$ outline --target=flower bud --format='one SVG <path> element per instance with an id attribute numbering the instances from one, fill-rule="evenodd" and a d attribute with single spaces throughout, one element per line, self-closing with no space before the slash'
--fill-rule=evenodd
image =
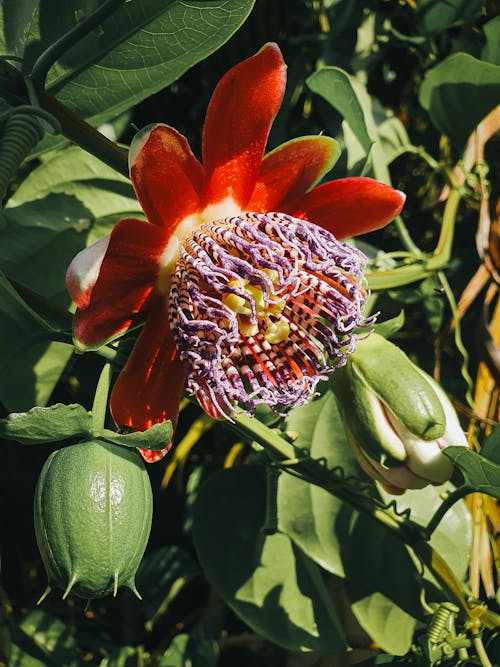
<path id="1" fill-rule="evenodd" d="M 371 477 L 380 482 L 392 493 L 401 493 L 406 489 L 418 489 L 430 484 L 438 485 L 448 480 L 453 472 L 453 463 L 440 452 L 447 446 L 468 446 L 454 409 L 445 392 L 429 375 L 417 367 L 398 347 L 377 334 L 373 334 L 359 343 L 357 351 L 349 356 L 346 366 L 335 372 L 333 386 L 339 405 L 347 438 L 361 467 Z"/>

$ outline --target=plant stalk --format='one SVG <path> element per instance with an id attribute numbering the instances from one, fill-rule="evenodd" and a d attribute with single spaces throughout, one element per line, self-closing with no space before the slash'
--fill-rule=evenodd
<path id="1" fill-rule="evenodd" d="M 106 164 L 124 176 L 129 177 L 128 162 L 128 156 L 127 151 L 115 144 L 84 120 L 75 114 L 53 97 L 45 93 L 40 93 L 39 98 L 41 106 L 52 114 L 60 123 L 63 135 L 68 139 Z"/>
<path id="2" fill-rule="evenodd" d="M 82 21 L 78 22 L 75 26 L 49 46 L 37 59 L 32 68 L 30 75 L 30 79 L 37 84 L 39 88 L 43 88 L 49 71 L 56 61 L 78 42 L 98 27 L 102 22 L 113 14 L 113 13 L 128 0 L 106 0 L 95 11 Z"/>

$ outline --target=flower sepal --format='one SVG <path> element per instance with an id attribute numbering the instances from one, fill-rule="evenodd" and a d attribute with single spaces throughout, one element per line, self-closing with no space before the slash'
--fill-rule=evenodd
<path id="1" fill-rule="evenodd" d="M 453 465 L 440 451 L 450 445 L 467 446 L 466 440 L 455 411 L 445 392 L 431 377 L 416 366 L 397 346 L 375 333 L 359 343 L 358 348 L 348 359 L 345 367 L 337 370 L 333 377 L 333 386 L 339 405 L 347 438 L 360 465 L 367 474 L 381 483 L 393 492 L 399 493 L 408 488 L 422 488 L 428 484 L 441 484 L 451 477 Z"/>

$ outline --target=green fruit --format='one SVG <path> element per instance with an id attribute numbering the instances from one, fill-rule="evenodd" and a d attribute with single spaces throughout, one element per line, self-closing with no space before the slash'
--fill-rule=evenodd
<path id="1" fill-rule="evenodd" d="M 48 586 L 42 599 L 49 593 L 52 584 L 64 590 L 64 598 L 70 593 L 82 598 L 93 599 L 116 593 L 120 586 L 128 587 L 139 597 L 135 584 L 135 575 L 148 542 L 152 517 L 152 492 L 149 478 L 143 463 L 136 451 L 98 440 L 92 440 L 63 448 L 51 454 L 42 469 L 35 493 L 34 512 L 36 538 L 48 576 Z"/>

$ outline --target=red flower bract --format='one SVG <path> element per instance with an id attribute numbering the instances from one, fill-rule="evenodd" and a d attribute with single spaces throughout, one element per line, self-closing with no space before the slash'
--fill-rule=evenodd
<path id="1" fill-rule="evenodd" d="M 286 222 L 295 219 L 311 221 L 307 235 L 299 224 L 301 237 L 309 236 L 305 246 L 283 252 L 293 264 L 293 252 L 305 253 L 301 264 L 310 268 L 302 276 L 303 286 L 289 289 L 304 319 L 315 322 L 323 332 L 323 321 L 332 312 L 331 289 L 339 289 L 345 299 L 346 289 L 338 284 L 355 285 L 341 311 L 354 302 L 358 313 L 363 297 L 357 269 L 353 278 L 350 268 L 329 267 L 324 277 L 315 274 L 316 259 L 306 259 L 318 245 L 338 243 L 334 237 L 343 238 L 383 227 L 399 213 L 405 200 L 403 194 L 370 178 L 346 178 L 314 187 L 333 166 L 338 154 L 337 142 L 325 136 L 298 137 L 263 156 L 269 131 L 281 103 L 285 85 L 285 65 L 277 44 L 267 44 L 256 54 L 231 68 L 217 85 L 207 111 L 203 130 L 202 163 L 194 156 L 185 138 L 167 124 L 144 128 L 133 141 L 129 157 L 131 180 L 148 221 L 125 219 L 116 224 L 111 235 L 78 254 L 67 271 L 67 287 L 78 308 L 74 322 L 75 345 L 82 350 L 96 349 L 140 324 L 145 323 L 129 359 L 114 386 L 111 397 L 111 410 L 117 425 L 143 431 L 155 423 L 170 419 L 175 423 L 186 371 L 190 374 L 189 351 L 175 342 L 185 339 L 178 329 L 183 305 L 174 318 L 169 303 L 170 288 L 178 261 L 193 237 L 202 224 L 210 240 L 213 236 L 207 225 L 230 218 L 236 236 L 249 219 L 244 212 L 260 214 L 276 211 L 288 215 L 273 219 L 274 245 L 286 235 Z M 234 320 L 242 337 L 258 336 L 259 317 L 264 312 L 266 344 L 288 342 L 288 332 L 296 326 L 293 307 L 286 300 L 283 271 L 278 267 L 279 248 L 271 259 L 261 252 L 258 282 L 227 274 L 220 316 L 235 314 L 234 298 L 242 309 Z M 273 375 L 272 386 L 276 393 L 275 406 L 293 404 L 281 399 L 290 389 L 275 378 L 289 377 L 281 362 L 288 364 L 294 378 L 311 375 L 318 358 L 326 373 L 339 363 L 330 349 L 348 349 L 351 340 L 332 342 L 336 335 L 334 327 L 326 340 L 318 344 L 314 364 L 301 357 L 300 367 L 292 354 L 273 347 L 273 365 L 280 371 L 275 376 L 262 361 L 258 361 L 265 383 Z M 215 390 L 207 386 L 204 379 L 199 395 L 203 406 L 213 415 L 228 414 L 234 408 L 230 394 L 221 411 L 206 403 Z M 328 306 L 317 306 L 300 296 L 310 283 L 330 294 Z M 314 370 L 314 378 L 303 382 L 304 392 L 312 391 L 318 371 Z M 238 249 L 235 261 L 248 262 L 252 258 Z M 142 452 L 146 460 L 157 460 L 164 453 Z M 261 384 L 253 393 L 246 386 L 244 395 L 258 397 Z M 253 382 L 242 372 L 239 383 Z M 239 373 L 236 357 L 230 371 Z M 217 292 L 206 293 L 207 299 L 217 299 Z M 251 224 L 268 226 L 255 218 Z M 250 342 L 249 350 L 260 350 Z M 321 227 L 329 240 L 321 237 Z"/>

